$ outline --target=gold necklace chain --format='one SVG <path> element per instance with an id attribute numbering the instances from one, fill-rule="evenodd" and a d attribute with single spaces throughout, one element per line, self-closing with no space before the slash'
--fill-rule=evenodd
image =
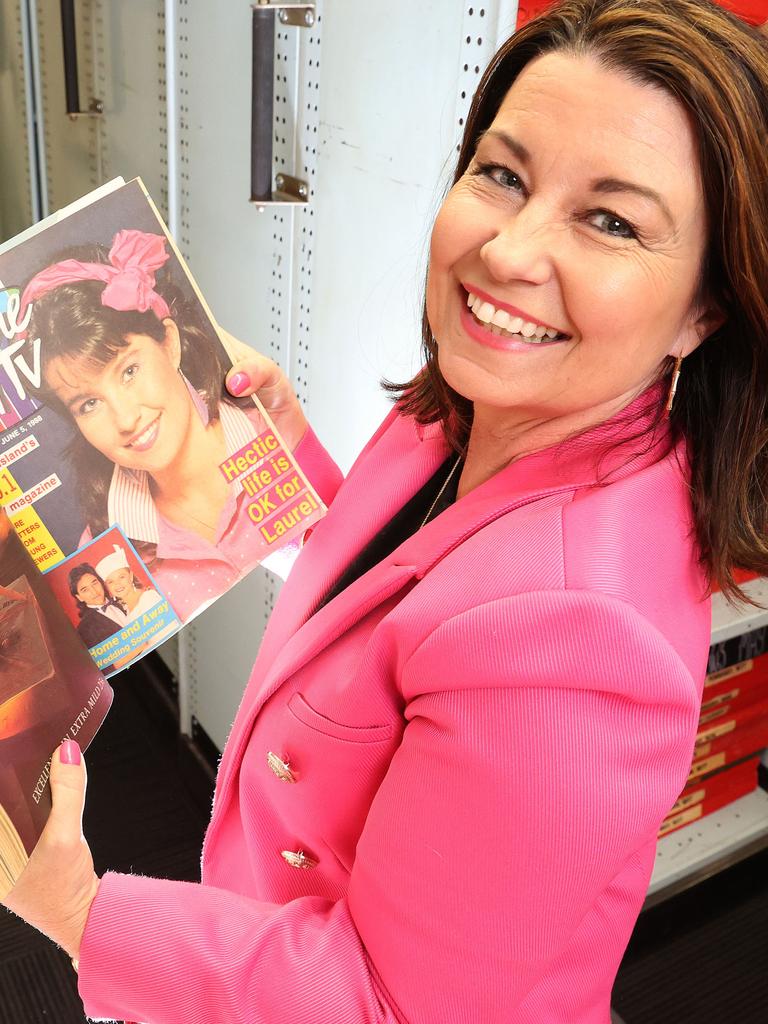
<path id="1" fill-rule="evenodd" d="M 461 461 L 462 456 L 460 454 L 456 460 L 440 490 L 434 500 L 421 524 L 420 529 L 424 527 L 429 519 L 434 509 L 449 483 Z"/>

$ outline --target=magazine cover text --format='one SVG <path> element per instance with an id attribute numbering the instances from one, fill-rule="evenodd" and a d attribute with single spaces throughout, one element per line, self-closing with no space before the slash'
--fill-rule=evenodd
<path id="1" fill-rule="evenodd" d="M 305 532 L 326 510 L 256 401 L 230 397 L 223 384 L 230 362 L 208 313 L 138 179 L 120 187 L 0 255 L 0 503 L 100 668 L 110 675 L 156 646 L 260 563 L 287 546 L 297 549 Z"/>

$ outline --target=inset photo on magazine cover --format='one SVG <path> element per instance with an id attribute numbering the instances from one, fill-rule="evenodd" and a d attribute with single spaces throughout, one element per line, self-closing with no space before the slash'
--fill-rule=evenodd
<path id="1" fill-rule="evenodd" d="M 173 635 L 181 624 L 168 599 L 160 590 L 133 546 L 118 527 L 112 527 L 46 573 L 46 580 L 100 669 L 108 675 L 126 665 Z"/>
<path id="2" fill-rule="evenodd" d="M 304 533 L 326 511 L 260 405 L 251 398 L 234 399 L 223 384 L 231 363 L 212 317 L 138 179 L 119 186 L 0 253 L 0 500 L 43 574 L 67 560 L 67 573 L 81 564 L 98 568 L 90 544 L 115 525 L 123 532 L 115 541 L 130 565 L 136 554 L 180 624 L 189 620 L 260 563 L 277 570 L 297 553 Z M 98 631 L 89 612 L 81 631 L 90 638 Z M 109 618 L 109 596 L 99 604 L 84 603 Z M 136 570 L 135 577 L 146 588 L 146 576 Z"/>

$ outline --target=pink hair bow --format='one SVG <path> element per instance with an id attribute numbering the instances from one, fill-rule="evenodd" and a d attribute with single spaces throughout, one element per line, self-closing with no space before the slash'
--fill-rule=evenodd
<path id="1" fill-rule="evenodd" d="M 91 280 L 106 282 L 101 298 L 102 305 L 118 310 L 146 312 L 150 308 L 161 320 L 171 315 L 167 303 L 155 290 L 155 272 L 170 258 L 165 246 L 166 239 L 162 236 L 125 228 L 115 235 L 109 254 L 109 264 L 84 262 L 72 259 L 49 266 L 30 280 L 23 292 L 20 305 L 22 315 L 29 304 L 60 285 Z"/>

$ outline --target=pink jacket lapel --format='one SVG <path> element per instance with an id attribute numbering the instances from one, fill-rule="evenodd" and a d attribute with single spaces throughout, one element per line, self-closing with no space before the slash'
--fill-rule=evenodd
<path id="1" fill-rule="evenodd" d="M 293 649 L 305 622 L 312 622 L 311 614 L 344 569 L 375 535 L 430 477 L 447 455 L 447 449 L 439 427 L 425 428 L 422 439 L 413 421 L 397 417 L 371 452 L 353 467 L 336 497 L 329 515 L 317 525 L 282 589 L 254 668 L 254 676 L 271 676 L 288 643 Z M 348 589 L 354 597 L 352 603 L 366 605 L 369 587 L 372 593 L 380 589 L 377 576 L 364 588 Z M 348 617 L 348 591 L 330 604 L 343 619 Z M 323 614 L 322 621 L 327 624 L 328 616 Z"/>
<path id="2" fill-rule="evenodd" d="M 377 443 L 353 469 L 333 503 L 331 512 L 317 527 L 282 590 L 232 731 L 239 738 L 228 760 L 235 765 L 253 721 L 263 704 L 289 677 L 383 601 L 414 579 L 421 579 L 439 561 L 481 527 L 519 507 L 559 491 L 571 491 L 594 485 L 598 478 L 616 480 L 658 460 L 668 449 L 668 434 L 664 428 L 651 445 L 646 438 L 606 453 L 606 444 L 643 429 L 644 407 L 639 398 L 625 413 L 618 426 L 613 420 L 563 445 L 532 454 L 513 463 L 462 498 L 313 615 L 313 611 L 343 569 L 435 471 L 449 453 L 438 424 L 419 430 L 410 419 L 396 418 Z"/>

